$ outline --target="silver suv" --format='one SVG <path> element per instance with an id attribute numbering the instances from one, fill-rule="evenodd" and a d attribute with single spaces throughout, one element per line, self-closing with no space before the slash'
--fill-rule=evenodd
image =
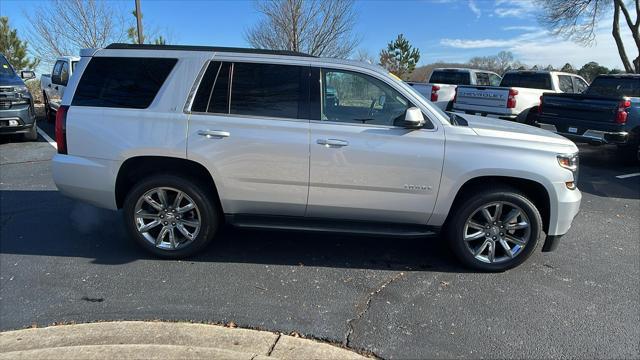
<path id="1" fill-rule="evenodd" d="M 114 44 L 102 49 L 84 50 L 55 117 L 58 153 L 53 160 L 53 175 L 60 192 L 108 209 L 122 209 L 131 236 L 142 246 L 162 258 L 182 258 L 204 249 L 223 223 L 244 227 L 380 234 L 392 237 L 421 236 L 440 233 L 463 263 L 478 270 L 501 271 L 521 264 L 541 245 L 543 251 L 553 250 L 579 210 L 581 195 L 577 188 L 577 148 L 571 141 L 547 131 L 517 123 L 442 112 L 412 88 L 379 67 L 351 61 L 319 58 L 298 53 L 232 48 Z"/>

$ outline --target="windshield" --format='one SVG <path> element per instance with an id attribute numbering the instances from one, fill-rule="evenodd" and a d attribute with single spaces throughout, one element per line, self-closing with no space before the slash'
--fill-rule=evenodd
<path id="1" fill-rule="evenodd" d="M 462 71 L 434 71 L 430 78 L 430 83 L 444 84 L 457 85 L 470 85 L 470 73 Z"/>
<path id="2" fill-rule="evenodd" d="M 586 91 L 586 95 L 605 96 L 619 96 L 640 97 L 640 80 L 637 78 L 625 78 L 603 77 L 597 77 Z"/>
<path id="3" fill-rule="evenodd" d="M 4 56 L 0 55 L 0 76 L 5 77 L 14 77 L 15 73 L 13 69 Z"/>

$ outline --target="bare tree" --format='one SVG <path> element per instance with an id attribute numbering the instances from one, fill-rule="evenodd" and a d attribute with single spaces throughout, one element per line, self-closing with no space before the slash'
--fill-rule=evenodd
<path id="1" fill-rule="evenodd" d="M 359 42 L 353 32 L 356 16 L 353 8 L 354 0 L 271 0 L 255 3 L 255 7 L 264 17 L 258 24 L 248 30 L 245 35 L 246 40 L 255 48 L 297 51 L 319 56 L 347 58 Z"/>
<path id="2" fill-rule="evenodd" d="M 359 61 L 371 64 L 375 63 L 375 60 L 373 56 L 365 49 L 359 49 L 353 58 L 353 59 Z"/>
<path id="3" fill-rule="evenodd" d="M 44 64 L 51 64 L 58 56 L 78 54 L 79 49 L 104 47 L 110 43 L 124 40 L 126 36 L 125 22 L 119 11 L 113 7 L 111 3 L 105 1 L 89 0 L 54 0 L 46 4 L 34 8 L 29 12 L 25 13 L 30 25 L 28 32 L 28 37 L 34 53 L 41 59 Z"/>
<path id="4" fill-rule="evenodd" d="M 595 32 L 598 22 L 606 15 L 613 13 L 612 35 L 616 43 L 620 58 L 627 72 L 640 73 L 640 0 L 537 0 L 544 10 L 539 19 L 541 23 L 552 28 L 555 34 L 563 36 L 586 46 L 592 45 L 595 40 Z M 620 33 L 620 17 L 621 13 L 633 37 L 636 49 L 639 54 L 634 60 L 630 61 Z M 632 15 L 626 4 L 635 4 L 635 22 L 632 18 Z"/>

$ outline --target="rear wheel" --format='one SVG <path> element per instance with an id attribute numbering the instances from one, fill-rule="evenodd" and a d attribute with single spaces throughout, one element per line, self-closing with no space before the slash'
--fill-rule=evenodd
<path id="1" fill-rule="evenodd" d="M 526 260 L 536 248 L 541 236 L 542 224 L 541 215 L 533 203 L 522 194 L 512 189 L 504 188 L 479 193 L 460 204 L 447 225 L 446 231 L 450 246 L 457 257 L 467 266 L 476 270 L 489 271 L 503 271 L 517 266 Z"/>
<path id="2" fill-rule="evenodd" d="M 124 204 L 124 213 L 126 224 L 130 234 L 143 248 L 160 257 L 175 259 L 183 258 L 194 254 L 201 250 L 213 239 L 219 224 L 217 211 L 211 199 L 211 194 L 204 186 L 197 182 L 189 179 L 170 175 L 157 175 L 145 179 L 136 184 L 126 197 Z"/>

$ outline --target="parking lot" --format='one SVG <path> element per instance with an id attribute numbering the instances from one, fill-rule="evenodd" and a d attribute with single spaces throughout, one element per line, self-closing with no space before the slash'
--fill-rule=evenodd
<path id="1" fill-rule="evenodd" d="M 369 352 L 383 358 L 570 358 L 639 358 L 640 352 L 640 176 L 623 176 L 640 172 L 639 167 L 621 162 L 613 148 L 581 146 L 581 165 L 579 187 L 583 193 L 582 209 L 556 252 L 535 254 L 523 265 L 506 273 L 490 274 L 468 272 L 457 264 L 439 238 L 404 240 L 300 233 L 243 231 L 226 227 L 221 237 L 201 255 L 187 261 L 165 261 L 152 258 L 126 237 L 120 213 L 103 210 L 65 198 L 58 193 L 52 181 L 49 161 L 56 150 L 43 138 L 33 144 L 5 136 L 0 139 L 0 331 L 56 323 L 127 319 L 156 319 L 237 324 L 241 327 L 258 328 L 324 339 Z M 40 122 L 40 127 L 53 136 L 52 125 Z"/>

